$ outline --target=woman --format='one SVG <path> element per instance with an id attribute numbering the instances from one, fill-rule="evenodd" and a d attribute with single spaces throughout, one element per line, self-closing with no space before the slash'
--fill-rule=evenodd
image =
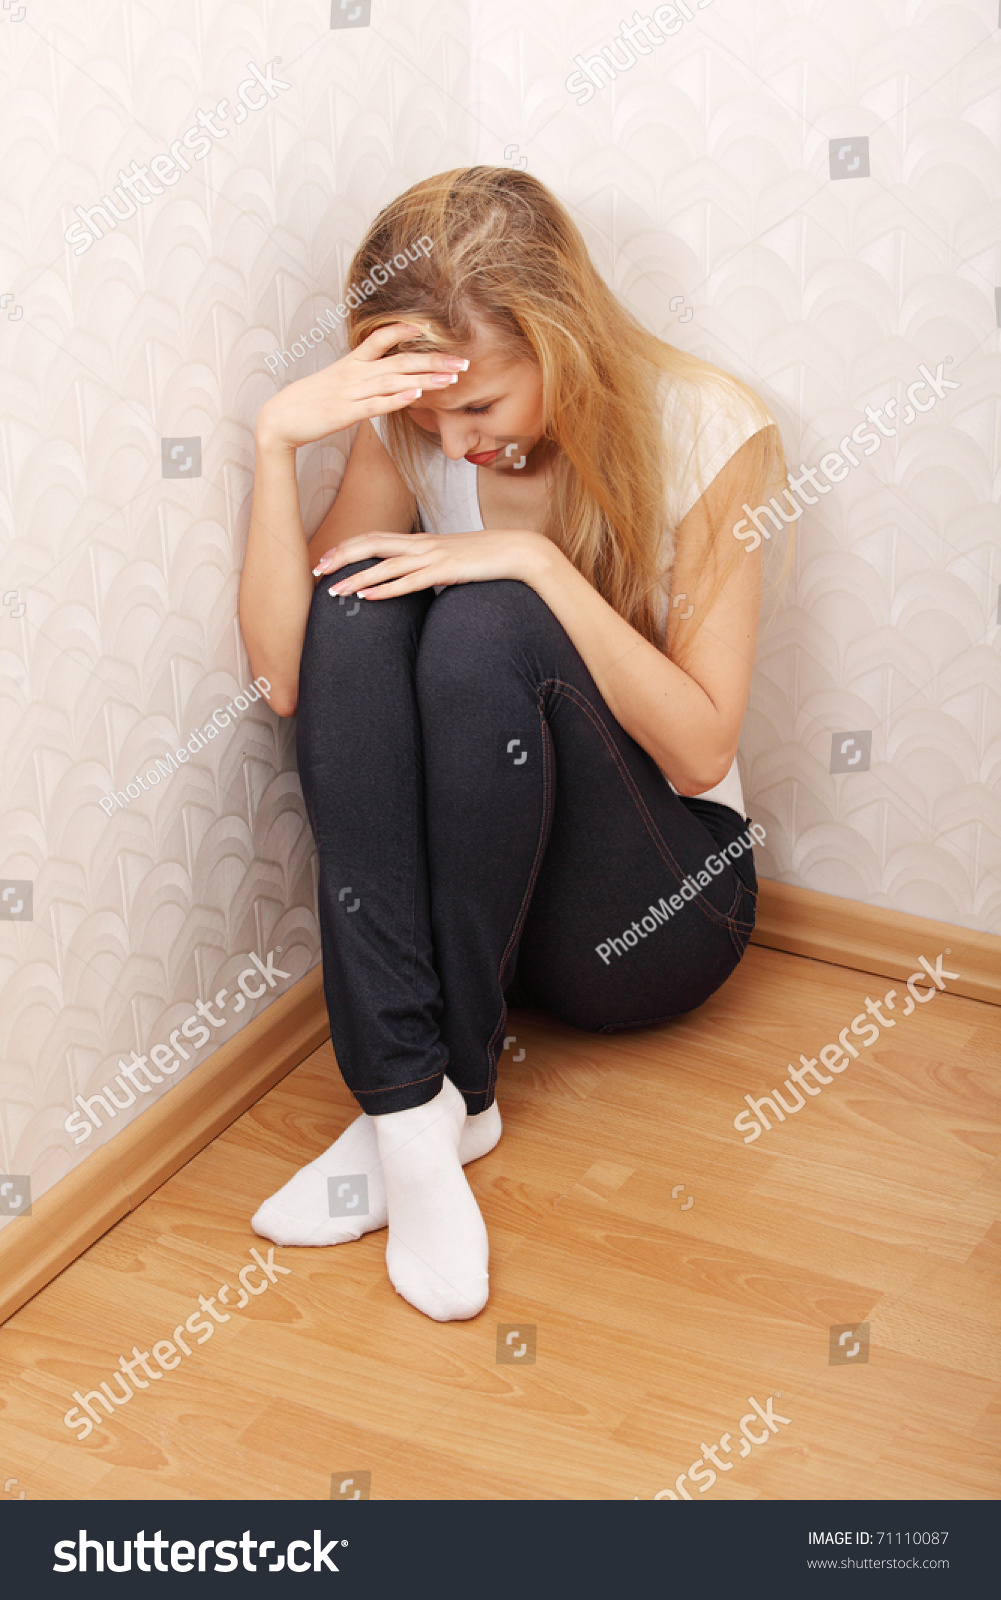
<path id="1" fill-rule="evenodd" d="M 502 1132 L 494 1091 L 508 1003 L 540 1006 L 578 1028 L 607 1032 L 656 1022 L 698 1006 L 733 972 L 752 930 L 757 889 L 735 756 L 748 696 L 760 604 L 760 559 L 733 536 L 743 508 L 786 477 L 777 426 L 751 389 L 644 332 L 601 281 L 567 212 L 541 183 L 522 171 L 478 166 L 420 182 L 382 212 L 353 261 L 348 356 L 269 399 L 256 422 L 256 479 L 239 611 L 253 673 L 270 681 L 275 711 L 298 716 L 296 755 L 317 851 L 324 986 L 337 1062 L 364 1115 L 257 1211 L 254 1229 L 280 1244 L 332 1244 L 388 1224 L 387 1271 L 399 1294 L 438 1321 L 474 1317 L 487 1301 L 488 1236 L 462 1165 L 490 1151 Z M 296 448 L 359 424 L 337 500 L 307 547 L 297 502 Z"/>

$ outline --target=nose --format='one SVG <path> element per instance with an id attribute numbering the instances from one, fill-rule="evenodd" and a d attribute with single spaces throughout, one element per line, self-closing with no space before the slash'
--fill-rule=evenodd
<path id="1" fill-rule="evenodd" d="M 449 459 L 458 460 L 474 449 L 478 441 L 479 431 L 475 426 L 471 426 L 469 419 L 440 413 L 435 420 L 435 425 L 438 430 L 443 452 Z"/>

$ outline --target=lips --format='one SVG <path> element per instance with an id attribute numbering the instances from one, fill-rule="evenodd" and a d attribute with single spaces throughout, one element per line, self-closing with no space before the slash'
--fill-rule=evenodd
<path id="1" fill-rule="evenodd" d="M 475 454 L 467 454 L 464 459 L 477 466 L 485 465 L 491 462 L 501 453 L 496 449 L 491 451 Z"/>

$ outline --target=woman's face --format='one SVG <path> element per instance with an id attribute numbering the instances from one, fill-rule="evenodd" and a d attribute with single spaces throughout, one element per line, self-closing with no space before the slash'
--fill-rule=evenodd
<path id="1" fill-rule="evenodd" d="M 504 451 L 498 441 L 517 441 L 521 452 L 526 456 L 541 438 L 543 430 L 542 377 L 537 362 L 514 360 L 502 352 L 489 332 L 480 328 L 469 345 L 449 352 L 470 360 L 468 371 L 458 373 L 458 382 L 442 389 L 425 390 L 421 398 L 406 408 L 416 423 L 431 434 L 438 433 L 445 456 L 456 460 L 464 457 L 477 466 L 490 466 Z"/>

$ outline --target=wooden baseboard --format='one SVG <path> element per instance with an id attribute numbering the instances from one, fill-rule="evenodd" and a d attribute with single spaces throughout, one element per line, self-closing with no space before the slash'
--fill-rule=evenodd
<path id="1" fill-rule="evenodd" d="M 330 1036 L 320 970 L 318 965 L 126 1128 L 93 1153 L 32 1205 L 31 1213 L 0 1231 L 0 1323 L 7 1319 L 111 1227 L 140 1204 Z"/>
<path id="2" fill-rule="evenodd" d="M 117 1222 L 149 1196 L 330 1036 L 319 965 L 177 1086 L 33 1204 L 31 1215 L 5 1227 L 0 1235 L 0 1322 L 4 1321 Z M 950 992 L 1001 1005 L 1001 939 L 950 925 L 918 918 L 768 880 L 762 880 L 753 943 L 853 969 L 900 979 L 915 971 L 921 954 L 933 961 L 948 949 L 947 967 L 961 975 L 947 984 Z"/>
<path id="3" fill-rule="evenodd" d="M 901 980 L 916 971 L 920 955 L 934 963 L 938 955 L 950 950 L 944 966 L 960 975 L 947 983 L 949 992 L 1001 1005 L 1001 938 L 948 924 L 832 896 L 770 880 L 761 880 L 756 926 L 752 938 L 753 943 L 845 967 Z"/>

